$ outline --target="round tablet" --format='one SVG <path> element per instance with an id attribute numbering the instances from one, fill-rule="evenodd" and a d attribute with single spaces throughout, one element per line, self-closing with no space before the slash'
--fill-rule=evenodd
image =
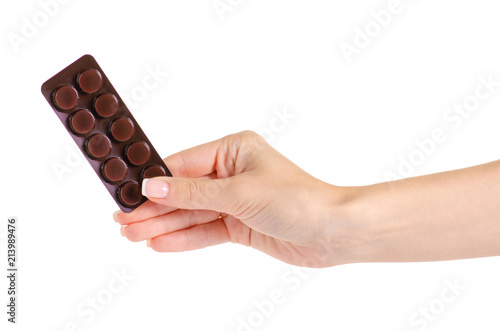
<path id="1" fill-rule="evenodd" d="M 83 91 L 87 93 L 93 93 L 97 91 L 101 88 L 102 84 L 102 78 L 100 72 L 94 69 L 89 69 L 80 73 L 77 80 L 78 84 Z"/>
<path id="2" fill-rule="evenodd" d="M 144 170 L 142 176 L 143 180 L 145 178 L 149 178 L 161 176 L 166 176 L 166 172 L 165 172 L 164 168 L 158 165 L 151 165 Z"/>
<path id="3" fill-rule="evenodd" d="M 77 134 L 86 134 L 90 132 L 94 128 L 95 120 L 93 115 L 87 110 L 81 109 L 72 114 L 69 120 L 70 126 L 73 131 Z"/>
<path id="4" fill-rule="evenodd" d="M 132 143 L 127 147 L 126 151 L 126 155 L 129 161 L 134 165 L 141 165 L 143 164 L 149 159 L 150 155 L 150 150 L 148 145 L 144 142 L 140 141 L 137 141 Z"/>
<path id="5" fill-rule="evenodd" d="M 86 142 L 86 147 L 87 151 L 92 157 L 97 158 L 101 158 L 109 154 L 111 148 L 111 144 L 108 138 L 103 134 L 93 134 Z"/>
<path id="6" fill-rule="evenodd" d="M 124 161 L 117 157 L 113 157 L 105 161 L 102 167 L 102 172 L 105 178 L 112 182 L 117 182 L 125 178 L 127 171 L 127 167 Z"/>
<path id="7" fill-rule="evenodd" d="M 118 101 L 116 97 L 112 94 L 110 93 L 106 93 L 97 97 L 94 104 L 94 107 L 96 111 L 100 116 L 105 117 L 109 117 L 115 114 L 118 108 Z"/>
<path id="8" fill-rule="evenodd" d="M 126 141 L 131 138 L 134 133 L 134 127 L 133 123 L 130 119 L 125 117 L 121 117 L 114 120 L 110 126 L 110 130 L 112 137 L 118 141 L 122 142 Z"/>
<path id="9" fill-rule="evenodd" d="M 78 93 L 72 86 L 66 85 L 65 86 L 59 87 L 54 94 L 54 98 L 53 98 L 55 103 L 60 109 L 67 110 L 74 108 L 77 105 L 78 101 Z"/>
<path id="10" fill-rule="evenodd" d="M 119 187 L 118 192 L 118 196 L 121 202 L 128 206 L 132 207 L 139 203 L 142 199 L 141 189 L 139 185 L 139 184 L 133 181 L 127 181 Z"/>

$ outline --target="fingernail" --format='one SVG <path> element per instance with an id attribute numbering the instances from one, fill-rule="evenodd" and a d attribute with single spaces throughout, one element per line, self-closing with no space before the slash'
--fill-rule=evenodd
<path id="1" fill-rule="evenodd" d="M 117 218 L 118 214 L 122 213 L 121 212 L 121 210 L 117 210 L 119 211 L 116 211 L 113 213 L 113 217 L 114 221 L 118 223 L 118 219 Z"/>
<path id="2" fill-rule="evenodd" d="M 155 198 L 164 198 L 167 196 L 168 190 L 168 185 L 165 181 L 153 179 L 144 179 L 142 183 L 142 194 L 145 196 Z"/>
<path id="3" fill-rule="evenodd" d="M 146 245 L 147 243 L 147 247 L 151 247 L 151 239 L 148 239 Z"/>
<path id="4" fill-rule="evenodd" d="M 120 231 L 122 236 L 125 236 L 125 233 L 124 233 L 126 226 L 124 225 L 125 226 L 121 226 Z"/>

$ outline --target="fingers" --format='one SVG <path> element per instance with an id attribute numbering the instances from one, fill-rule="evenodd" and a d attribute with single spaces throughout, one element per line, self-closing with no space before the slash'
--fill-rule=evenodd
<path id="1" fill-rule="evenodd" d="M 183 177 L 198 178 L 216 172 L 219 176 L 219 178 L 234 175 L 236 171 L 236 160 L 239 156 L 240 159 L 251 154 L 255 154 L 255 150 L 261 150 L 265 147 L 270 147 L 262 137 L 254 132 L 248 131 L 244 131 L 239 133 L 230 135 L 214 141 L 185 150 L 172 155 L 163 160 L 172 173 L 174 177 Z M 239 168 L 245 168 L 247 164 L 241 164 Z"/>
<path id="2" fill-rule="evenodd" d="M 210 209 L 237 215 L 237 208 L 244 209 L 242 205 L 254 198 L 247 195 L 253 195 L 255 191 L 248 187 L 256 180 L 250 180 L 246 174 L 252 173 L 252 164 L 259 163 L 255 161 L 262 147 L 268 146 L 262 137 L 252 132 L 244 132 L 233 135 L 180 152 L 168 157 L 164 160 L 174 177 L 159 177 L 144 179 L 142 183 L 142 194 L 148 197 L 153 202 L 181 209 Z M 219 177 L 218 179 L 208 180 L 207 178 Z M 254 190 L 259 185 L 254 184 Z M 247 188 L 242 188 L 243 184 Z"/>
<path id="3" fill-rule="evenodd" d="M 210 174 L 215 171 L 215 168 L 217 156 L 222 139 L 217 140 L 197 146 L 174 154 L 164 159 L 166 165 L 172 173 L 174 177 L 199 177 Z"/>
<path id="4" fill-rule="evenodd" d="M 133 211 L 129 213 L 119 212 L 114 214 L 113 216 L 116 222 L 122 225 L 126 225 L 131 223 L 138 222 L 161 215 L 177 210 L 177 208 L 160 204 L 155 203 L 151 201 L 147 201 Z"/>
<path id="5" fill-rule="evenodd" d="M 196 225 L 210 222 L 215 220 L 219 217 L 220 213 L 215 211 L 203 210 L 176 210 L 176 211 L 163 215 L 148 219 L 144 221 L 131 224 L 123 228 L 123 235 L 133 242 L 136 242 L 145 240 L 176 231 L 189 228 Z"/>
<path id="6" fill-rule="evenodd" d="M 228 242 L 229 238 L 228 232 L 223 220 L 218 218 L 217 220 L 206 224 L 197 225 L 188 229 L 182 230 L 164 235 L 151 239 L 149 244 L 152 249 L 158 252 L 178 252 L 199 249 Z"/>
<path id="7" fill-rule="evenodd" d="M 204 209 L 215 210 L 233 215 L 238 215 L 238 209 L 244 208 L 244 204 L 239 202 L 248 198 L 251 191 L 252 182 L 245 179 L 246 175 L 238 175 L 236 176 L 220 179 L 203 179 L 172 177 L 158 177 L 144 180 L 142 184 L 142 194 L 146 196 L 152 201 L 156 203 L 181 209 Z"/>

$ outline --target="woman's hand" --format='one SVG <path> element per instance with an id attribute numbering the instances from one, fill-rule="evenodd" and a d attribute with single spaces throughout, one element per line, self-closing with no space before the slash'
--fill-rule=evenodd
<path id="1" fill-rule="evenodd" d="M 343 249 L 356 244 L 348 241 L 345 234 L 350 226 L 343 226 L 339 207 L 345 198 L 344 189 L 327 184 L 309 175 L 267 144 L 262 137 L 252 132 L 246 131 L 177 153 L 165 159 L 165 163 L 175 177 L 159 177 L 143 181 L 143 194 L 150 199 L 131 213 L 117 213 L 114 219 L 122 225 L 122 234 L 132 241 L 148 241 L 148 245 L 157 252 L 176 252 L 197 249 L 228 242 L 237 243 L 252 247 L 290 264 L 313 267 L 324 267 L 346 262 L 347 252 Z"/>

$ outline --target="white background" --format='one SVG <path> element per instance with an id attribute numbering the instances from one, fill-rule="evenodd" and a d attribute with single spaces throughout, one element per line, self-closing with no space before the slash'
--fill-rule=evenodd
<path id="1" fill-rule="evenodd" d="M 19 217 L 19 323 L 13 326 L 6 322 L 7 278 L 0 277 L 1 330 L 72 330 L 74 324 L 81 330 L 256 330 L 499 330 L 500 258 L 432 263 L 349 265 L 307 272 L 287 265 L 248 248 L 230 244 L 187 253 L 161 254 L 122 238 L 111 214 L 117 207 L 88 164 L 70 159 L 69 170 L 58 179 L 53 166 L 66 163 L 74 144 L 40 92 L 41 83 L 84 54 L 93 54 L 122 97 L 136 91 L 152 67 L 170 74 L 130 109 L 162 156 L 244 129 L 266 132 L 270 144 L 317 178 L 338 185 L 364 185 L 385 180 L 384 172 L 396 172 L 401 159 L 418 150 L 414 140 L 430 138 L 432 130 L 440 127 L 448 136 L 412 171 L 411 176 L 470 166 L 497 159 L 500 154 L 499 88 L 456 128 L 442 118 L 448 108 L 474 94 L 480 75 L 500 81 L 499 5 L 492 0 L 460 1 L 400 0 L 400 12 L 348 62 L 340 47 L 342 42 L 353 44 L 357 31 L 375 20 L 369 13 L 387 8 L 390 1 L 287 1 L 227 0 L 232 9 L 221 16 L 210 1 L 72 1 L 49 8 L 55 13 L 46 21 L 39 1 L 4 1 L 0 7 L 1 41 L 1 131 L 0 262 L 4 270 L 6 221 L 12 215 Z M 259 312 L 254 302 L 268 301 L 274 290 L 283 293 L 284 299 L 266 316 Z M 270 122 L 284 106 L 296 117 L 269 136 Z M 463 287 L 451 303 L 443 303 L 441 296 L 447 282 L 459 282 Z M 115 278 L 114 271 L 134 277 L 109 298 L 108 284 Z M 430 309 L 432 321 L 421 327 L 410 322 L 421 308 Z M 95 296 L 102 302 L 94 316 L 78 313 L 79 308 L 89 312 L 86 301 Z M 34 22 L 41 27 L 22 36 L 27 22 Z M 15 47 L 10 40 L 14 35 L 26 39 Z M 255 325 L 244 328 L 242 320 Z"/>

